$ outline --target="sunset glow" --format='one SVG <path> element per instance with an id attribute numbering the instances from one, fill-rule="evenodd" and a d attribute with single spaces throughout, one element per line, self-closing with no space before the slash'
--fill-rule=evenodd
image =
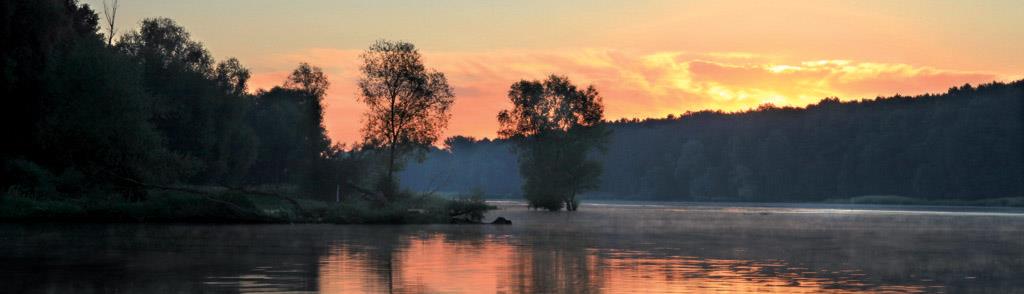
<path id="1" fill-rule="evenodd" d="M 568 286 L 576 292 L 597 289 L 605 293 L 635 293 L 646 292 L 669 293 L 858 293 L 865 290 L 887 293 L 925 293 L 929 285 L 887 285 L 870 283 L 860 270 L 818 270 L 786 264 L 782 261 L 761 261 L 726 259 L 705 259 L 686 256 L 652 257 L 640 252 L 613 251 L 589 249 L 560 254 L 553 252 L 534 252 L 507 244 L 507 240 L 488 239 L 472 242 L 448 240 L 442 234 L 423 238 L 411 238 L 400 242 L 402 250 L 393 256 L 388 270 L 371 271 L 373 262 L 387 265 L 387 261 L 372 260 L 373 256 L 357 253 L 345 248 L 335 248 L 331 254 L 320 261 L 319 282 L 321 293 L 384 292 L 407 293 L 535 293 L 556 285 Z M 559 275 L 547 276 L 554 268 Z M 541 274 L 533 273 L 537 268 Z"/>
<path id="2" fill-rule="evenodd" d="M 332 84 L 327 96 L 326 125 L 334 141 L 348 143 L 358 142 L 363 108 L 356 100 L 359 54 L 374 40 L 384 38 L 410 41 L 419 47 L 426 65 L 445 73 L 457 94 L 447 135 L 494 137 L 497 128 L 496 113 L 508 106 L 505 95 L 510 85 L 521 79 L 541 79 L 550 74 L 563 74 L 580 84 L 594 84 L 605 98 L 607 119 L 659 117 L 704 109 L 731 111 L 746 110 L 764 104 L 803 106 L 829 96 L 845 100 L 944 91 L 951 85 L 1020 79 L 1024 64 L 1018 52 L 1024 52 L 1024 20 L 1017 15 L 1024 7 L 1020 1 L 954 2 L 902 1 L 848 2 L 790 2 L 674 1 L 637 3 L 573 1 L 549 5 L 542 1 L 500 3 L 463 1 L 420 3 L 386 2 L 379 3 L 316 1 L 299 6 L 275 1 L 218 1 L 214 3 L 195 1 L 135 1 L 122 3 L 124 30 L 132 29 L 142 17 L 166 16 L 176 19 L 220 59 L 235 55 L 254 72 L 249 91 L 277 86 L 300 61 L 323 67 Z"/>

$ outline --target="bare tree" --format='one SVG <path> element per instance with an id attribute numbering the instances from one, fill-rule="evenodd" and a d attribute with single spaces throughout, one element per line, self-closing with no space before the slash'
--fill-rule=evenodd
<path id="1" fill-rule="evenodd" d="M 119 5 L 118 0 L 113 0 L 109 3 L 105 0 L 103 2 L 104 10 L 104 14 L 105 20 L 107 24 L 108 34 L 108 46 L 112 44 L 112 40 L 116 33 L 115 23 L 117 11 Z"/>
<path id="2" fill-rule="evenodd" d="M 386 197 L 391 197 L 394 191 L 396 166 L 406 152 L 425 149 L 437 140 L 446 126 L 450 117 L 449 111 L 454 99 L 454 94 L 443 73 L 425 69 L 418 51 L 412 43 L 381 40 L 371 45 L 369 49 L 362 54 L 363 63 L 362 70 L 363 75 L 358 82 L 361 91 L 359 100 L 368 106 L 363 132 L 365 143 L 369 146 L 387 151 L 387 175 L 382 189 Z"/>

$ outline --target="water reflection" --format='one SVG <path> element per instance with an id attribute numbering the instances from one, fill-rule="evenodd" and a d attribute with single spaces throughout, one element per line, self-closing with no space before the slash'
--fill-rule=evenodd
<path id="1" fill-rule="evenodd" d="M 864 292 L 887 293 L 924 293 L 944 290 L 939 284 L 888 285 L 865 281 L 865 273 L 855 269 L 840 270 L 814 269 L 791 266 L 781 260 L 754 261 L 750 260 L 710 259 L 691 256 L 652 256 L 649 252 L 591 249 L 544 251 L 510 245 L 507 238 L 488 237 L 475 242 L 451 240 L 441 233 L 425 237 L 410 237 L 402 243 L 407 244 L 392 256 L 377 256 L 388 260 L 377 260 L 365 250 L 339 246 L 332 249 L 329 255 L 321 259 L 319 274 L 320 291 L 327 293 L 386 293 L 575 293 L 593 292 L 616 293 L 683 293 L 706 292 L 739 293 L 857 293 Z"/>
<path id="2" fill-rule="evenodd" d="M 645 292 L 676 293 L 820 293 L 916 293 L 1005 293 L 1024 292 L 1024 216 L 1012 211 L 1000 214 L 890 213 L 821 210 L 809 213 L 806 208 L 768 207 L 751 208 L 594 206 L 574 213 L 531 212 L 516 206 L 495 213 L 514 220 L 513 226 L 402 226 L 254 225 L 224 226 L 166 225 L 50 225 L 0 224 L 0 292 L 21 293 L 314 293 L 622 293 Z"/>

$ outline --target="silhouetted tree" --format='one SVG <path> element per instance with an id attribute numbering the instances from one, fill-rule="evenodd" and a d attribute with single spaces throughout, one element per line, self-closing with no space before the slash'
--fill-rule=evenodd
<path id="1" fill-rule="evenodd" d="M 212 73 L 213 58 L 200 42 L 191 40 L 191 35 L 173 20 L 166 18 L 150 18 L 142 21 L 138 30 L 127 33 L 119 40 L 117 47 L 129 55 L 139 57 L 150 74 L 156 74 L 159 69 L 177 69 L 199 73 L 208 76 Z"/>
<path id="2" fill-rule="evenodd" d="M 302 62 L 284 82 L 282 86 L 257 93 L 255 98 L 256 104 L 251 119 L 260 143 L 257 161 L 252 171 L 253 181 L 267 183 L 300 183 L 312 176 L 314 167 L 322 166 L 319 162 L 337 152 L 331 148 L 331 142 L 327 136 L 323 121 L 323 98 L 329 85 L 327 77 L 320 68 Z"/>
<path id="3" fill-rule="evenodd" d="M 283 87 L 287 89 L 292 89 L 304 94 L 298 97 L 298 104 L 302 113 L 302 119 L 299 133 L 304 141 L 301 145 L 308 156 L 315 156 L 330 149 L 330 144 L 323 121 L 324 111 L 323 100 L 330 84 L 326 75 L 321 68 L 305 63 L 301 63 L 286 80 Z"/>
<path id="4" fill-rule="evenodd" d="M 236 59 L 232 58 L 214 66 L 214 60 L 201 43 L 193 40 L 187 31 L 172 20 L 164 18 L 143 19 L 138 30 L 126 33 L 118 42 L 116 47 L 141 65 L 145 90 L 154 97 L 152 122 L 165 138 L 168 149 L 182 156 L 182 161 L 191 175 L 185 182 L 201 184 L 210 183 L 240 183 L 256 158 L 256 136 L 247 118 L 253 102 L 245 92 L 249 73 Z"/>
<path id="5" fill-rule="evenodd" d="M 393 175 L 398 168 L 402 157 L 410 151 L 424 150 L 436 141 L 447 124 L 450 116 L 449 110 L 454 99 L 454 94 L 443 73 L 426 69 L 423 64 L 419 52 L 412 43 L 381 40 L 373 44 L 361 55 L 363 62 L 361 69 L 363 75 L 358 82 L 360 90 L 359 100 L 368 106 L 363 131 L 365 145 L 383 150 L 387 153 L 386 174 L 381 184 L 381 188 L 386 197 L 393 197 L 397 184 Z"/>
<path id="6" fill-rule="evenodd" d="M 137 66 L 105 47 L 99 42 L 83 42 L 47 72 L 47 84 L 60 86 L 47 87 L 45 98 L 49 106 L 47 116 L 40 125 L 38 146 L 49 157 L 39 162 L 65 165 L 55 169 L 61 173 L 79 173 L 90 178 L 92 183 L 76 183 L 80 186 L 94 185 L 104 179 L 117 182 L 123 178 L 159 183 L 174 179 L 177 175 L 173 168 L 175 159 L 161 144 L 162 137 L 149 122 L 151 99 L 144 91 Z"/>
<path id="7" fill-rule="evenodd" d="M 113 45 L 113 39 L 116 34 L 116 17 L 119 4 L 118 0 L 113 0 L 109 3 L 105 0 L 104 0 L 103 5 L 104 11 L 103 11 L 105 22 L 107 29 L 108 33 L 107 40 L 107 45 L 109 46 Z"/>
<path id="8" fill-rule="evenodd" d="M 249 69 L 245 68 L 236 58 L 230 58 L 227 60 L 223 61 L 218 64 L 215 70 L 215 75 L 217 83 L 225 92 L 227 95 L 239 97 L 244 96 L 247 90 L 247 83 L 251 75 Z"/>
<path id="9" fill-rule="evenodd" d="M 513 109 L 501 111 L 497 116 L 500 125 L 499 136 L 516 141 L 520 158 L 520 172 L 524 179 L 523 193 L 532 206 L 558 211 L 564 206 L 567 210 L 574 211 L 578 208 L 578 194 L 598 187 L 601 166 L 599 162 L 589 158 L 592 149 L 603 147 L 607 133 L 602 126 L 603 106 L 601 97 L 593 85 L 580 90 L 565 77 L 553 75 L 543 82 L 523 80 L 512 85 L 508 95 L 513 105 Z"/>
<path id="10" fill-rule="evenodd" d="M 301 90 L 305 92 L 310 96 L 319 99 L 323 98 L 330 84 L 327 77 L 319 67 L 313 66 L 303 62 L 292 72 L 286 80 L 283 86 L 285 88 Z"/>

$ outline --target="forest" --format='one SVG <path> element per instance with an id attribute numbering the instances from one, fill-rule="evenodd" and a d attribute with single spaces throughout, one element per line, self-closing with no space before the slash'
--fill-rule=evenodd
<path id="1" fill-rule="evenodd" d="M 805 107 L 763 106 L 744 112 L 699 111 L 658 119 L 606 121 L 602 96 L 594 86 L 576 86 L 567 76 L 551 75 L 544 80 L 510 81 L 510 108 L 495 114 L 500 125 L 497 140 L 455 136 L 442 140 L 456 96 L 445 75 L 426 66 L 413 43 L 379 40 L 364 50 L 356 100 L 368 106 L 361 126 L 363 141 L 349 147 L 331 141 L 324 126 L 324 97 L 332 82 L 318 66 L 301 62 L 279 85 L 268 89 L 249 89 L 250 70 L 234 57 L 218 60 L 182 26 L 168 18 L 148 18 L 114 38 L 115 18 L 72 0 L 18 1 L 0 3 L 0 70 L 0 126 L 5 137 L 0 145 L 0 219 L 24 220 L 179 221 L 284 221 L 348 223 L 478 221 L 489 207 L 483 198 L 525 198 L 532 208 L 577 210 L 581 199 L 688 201 L 815 202 L 856 197 L 907 197 L 911 199 L 964 201 L 1009 199 L 1018 206 L 1024 189 L 1022 132 L 1024 81 L 952 87 L 945 93 L 845 101 L 833 97 Z"/>
<path id="2" fill-rule="evenodd" d="M 714 111 L 693 112 L 657 119 L 622 119 L 606 123 L 611 134 L 604 153 L 593 154 L 604 166 L 599 188 L 586 194 L 587 199 L 687 201 L 813 202 L 864 196 L 896 196 L 932 200 L 974 200 L 1024 196 L 1024 146 L 1022 142 L 1024 115 L 1024 80 L 1009 83 L 996 82 L 975 86 L 967 85 L 952 87 L 946 93 L 841 101 L 833 96 L 806 107 L 782 107 L 764 105 L 752 110 L 733 113 Z M 457 192 L 461 189 L 476 188 L 496 197 L 518 198 L 522 182 L 516 175 L 516 158 L 504 140 L 453 137 L 446 140 L 444 147 L 432 151 L 425 162 L 411 165 L 402 177 L 403 183 L 415 189 Z"/>
<path id="3" fill-rule="evenodd" d="M 0 127 L 4 136 L 0 157 L 0 219 L 19 220 L 161 221 L 285 221 L 354 223 L 365 222 L 443 222 L 460 215 L 476 221 L 487 207 L 478 196 L 449 200 L 399 190 L 392 174 L 408 156 L 437 140 L 450 115 L 446 111 L 454 98 L 443 74 L 425 68 L 415 47 L 409 43 L 380 40 L 369 47 L 363 57 L 360 101 L 372 106 L 366 117 L 379 117 L 379 112 L 402 113 L 379 120 L 367 119 L 366 141 L 355 147 L 332 143 L 324 126 L 324 96 L 331 82 L 319 67 L 302 62 L 277 86 L 267 89 L 248 89 L 251 72 L 233 57 L 219 61 L 183 27 L 169 18 L 149 18 L 114 39 L 115 20 L 105 8 L 106 34 L 100 27 L 100 15 L 89 6 L 73 0 L 7 1 L 1 4 L 0 87 Z"/>

